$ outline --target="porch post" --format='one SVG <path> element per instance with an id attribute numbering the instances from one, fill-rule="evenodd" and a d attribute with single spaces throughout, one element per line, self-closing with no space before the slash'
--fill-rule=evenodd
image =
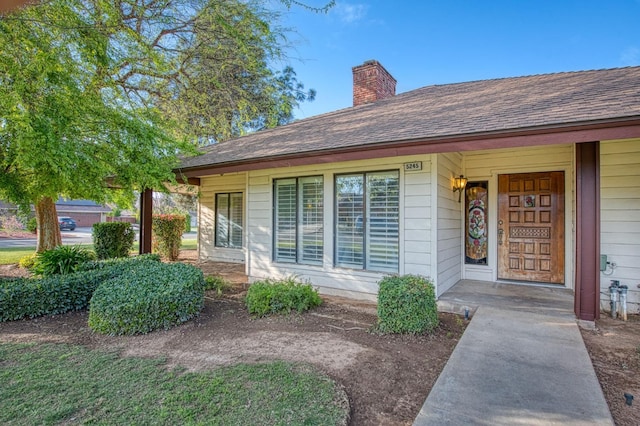
<path id="1" fill-rule="evenodd" d="M 153 193 L 152 189 L 145 188 L 140 196 L 140 227 L 139 250 L 139 254 L 151 253 L 152 249 L 152 215 Z"/>
<path id="2" fill-rule="evenodd" d="M 599 142 L 576 143 L 576 256 L 574 312 L 579 319 L 591 321 L 598 319 L 600 310 L 600 272 L 599 268 L 600 246 L 600 185 Z"/>

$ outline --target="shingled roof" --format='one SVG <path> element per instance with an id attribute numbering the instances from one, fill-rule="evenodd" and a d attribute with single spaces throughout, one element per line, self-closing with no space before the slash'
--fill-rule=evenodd
<path id="1" fill-rule="evenodd" d="M 204 148 L 203 155 L 183 159 L 180 167 L 182 171 L 287 157 L 314 154 L 345 149 L 369 149 L 394 142 L 417 143 L 459 136 L 487 135 L 508 132 L 521 132 L 544 128 L 561 128 L 569 126 L 610 123 L 640 119 L 640 67 L 622 68 L 538 75 L 429 86 L 407 92 L 369 104 L 349 108 L 297 121 L 287 125 L 255 133 Z"/>

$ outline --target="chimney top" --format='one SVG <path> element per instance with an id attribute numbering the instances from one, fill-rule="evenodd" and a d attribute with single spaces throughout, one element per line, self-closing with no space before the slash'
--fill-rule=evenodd
<path id="1" fill-rule="evenodd" d="M 352 68 L 353 76 L 353 106 L 375 102 L 378 100 L 390 97 L 395 96 L 396 81 L 386 69 L 377 60 L 369 60 L 360 65 Z"/>

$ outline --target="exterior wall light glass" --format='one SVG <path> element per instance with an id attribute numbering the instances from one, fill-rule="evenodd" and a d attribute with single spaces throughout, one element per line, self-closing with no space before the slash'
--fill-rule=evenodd
<path id="1" fill-rule="evenodd" d="M 458 198 L 459 204 L 461 201 L 461 196 L 467 184 L 468 179 L 466 178 L 462 175 L 459 176 L 454 178 L 453 187 L 453 192 L 459 192 L 459 200 Z"/>

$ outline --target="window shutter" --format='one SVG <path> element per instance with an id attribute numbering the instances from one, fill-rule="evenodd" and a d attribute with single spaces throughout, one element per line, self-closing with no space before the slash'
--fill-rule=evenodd
<path id="1" fill-rule="evenodd" d="M 298 260 L 300 263 L 321 264 L 323 256 L 323 177 L 307 177 L 298 179 L 298 189 L 299 193 L 298 198 L 300 201 L 298 209 L 299 219 L 298 246 Z"/>
<path id="2" fill-rule="evenodd" d="M 215 197 L 216 220 L 215 227 L 215 246 L 220 247 L 242 248 L 243 244 L 243 193 L 217 193 Z"/>
<path id="3" fill-rule="evenodd" d="M 229 210 L 229 193 L 220 193 L 216 195 L 216 225 L 215 246 L 222 247 L 227 247 L 229 244 L 229 218 L 228 214 Z"/>
<path id="4" fill-rule="evenodd" d="M 366 269 L 389 272 L 398 272 L 399 250 L 399 172 L 384 172 L 367 174 L 367 195 L 366 200 L 367 222 L 367 234 Z"/>
<path id="5" fill-rule="evenodd" d="M 243 246 L 243 204 L 242 199 L 243 201 L 242 193 L 231 193 L 230 197 L 229 218 L 230 222 L 229 235 L 229 247 L 240 248 Z"/>
<path id="6" fill-rule="evenodd" d="M 336 265 L 361 269 L 363 268 L 363 238 L 364 222 L 363 199 L 363 175 L 345 175 L 336 177 Z"/>
<path id="7" fill-rule="evenodd" d="M 296 262 L 296 228 L 297 224 L 296 215 L 296 179 L 279 179 L 274 182 L 275 202 L 275 213 L 274 211 L 275 229 L 274 241 L 275 245 L 275 260 L 283 262 Z"/>

